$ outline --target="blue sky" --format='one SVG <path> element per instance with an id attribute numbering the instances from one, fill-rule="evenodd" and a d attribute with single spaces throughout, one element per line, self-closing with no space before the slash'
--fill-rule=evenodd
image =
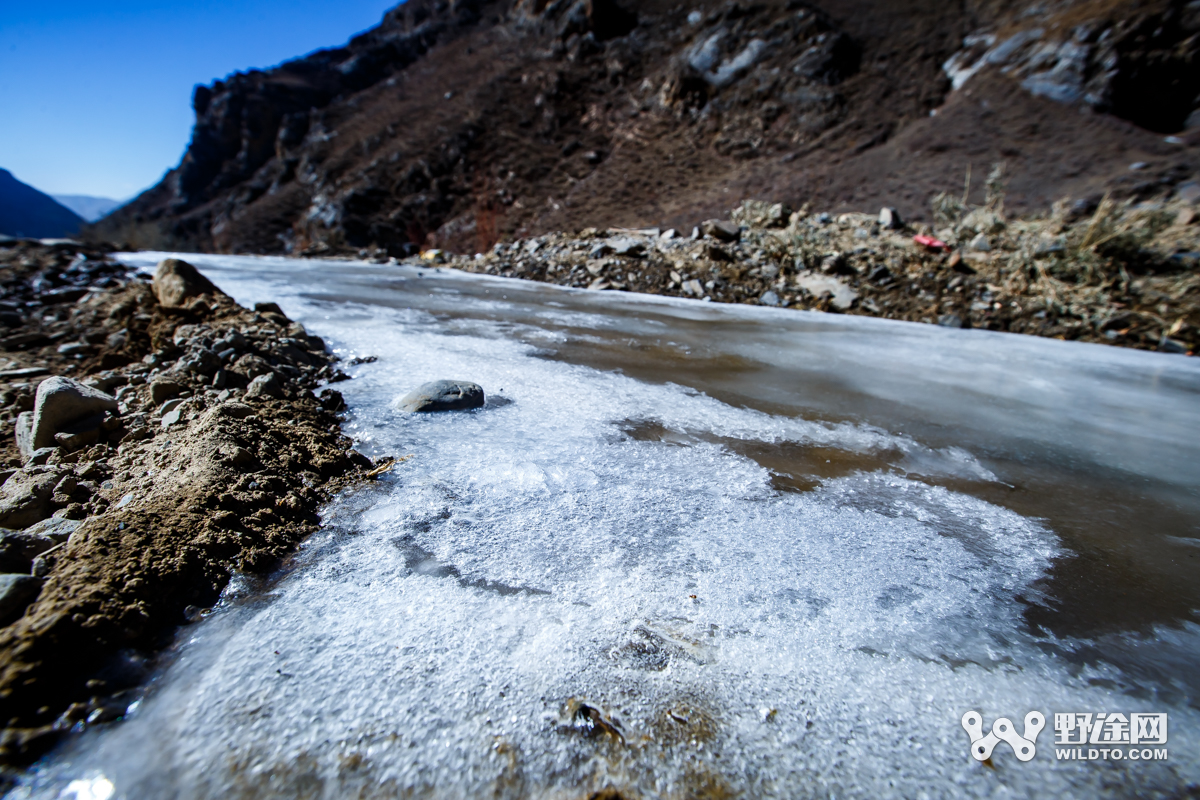
<path id="1" fill-rule="evenodd" d="M 22 181 L 50 194 L 84 194 L 124 199 L 156 183 L 165 171 L 178 163 L 189 140 L 193 118 L 190 102 L 193 87 L 245 69 L 267 67 L 320 48 L 342 45 L 355 34 L 378 23 L 400 0 L 288 0 L 94 1 L 0 0 L 0 165 Z"/>

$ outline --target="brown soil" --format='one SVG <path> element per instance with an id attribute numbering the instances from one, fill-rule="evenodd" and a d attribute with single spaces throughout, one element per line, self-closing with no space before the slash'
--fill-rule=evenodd
<path id="1" fill-rule="evenodd" d="M 8 353 L 11 367 L 31 365 L 91 382 L 118 394 L 120 414 L 102 428 L 99 441 L 75 450 L 66 442 L 39 465 L 27 464 L 14 475 L 51 476 L 57 487 L 44 512 L 78 524 L 67 540 L 32 560 L 31 571 L 45 579 L 39 595 L 18 619 L 0 630 L 0 760 L 10 763 L 33 759 L 72 725 L 117 719 L 131 699 L 128 690 L 144 677 L 140 664 L 174 629 L 214 603 L 234 571 L 261 572 L 275 564 L 317 525 L 317 510 L 333 490 L 372 468 L 370 461 L 352 451 L 339 429 L 340 396 L 327 389 L 319 400 L 311 390 L 338 375 L 321 342 L 270 306 L 249 312 L 221 293 L 192 298 L 184 308 L 164 308 L 146 282 L 121 276 L 110 287 L 53 308 L 57 321 L 33 318 L 9 331 L 10 336 L 50 331 L 101 343 L 81 360 L 60 356 L 54 346 Z M 27 245 L 0 250 L 0 275 L 10 296 L 31 276 L 55 272 L 61 253 Z M 2 437 L 11 443 L 13 413 L 30 403 L 33 381 L 7 388 Z M 177 385 L 167 393 L 184 400 L 173 416 L 151 400 L 152 386 L 168 379 Z M 217 374 L 212 347 L 227 343 L 234 330 L 243 338 Z M 275 384 L 262 394 L 246 387 L 255 375 L 275 375 Z M 6 459 L 17 467 L 16 453 L 8 449 Z"/>
<path id="2" fill-rule="evenodd" d="M 942 191 L 960 192 L 969 169 L 975 176 L 969 200 L 982 203 L 982 178 L 997 161 L 1007 164 L 1010 212 L 1039 213 L 1061 198 L 1145 198 L 1166 195 L 1200 169 L 1200 134 L 1182 133 L 1178 144 L 1122 118 L 1032 96 L 1010 78 L 986 69 L 954 93 L 941 66 L 973 31 L 1084 20 L 1139 31 L 1180 10 L 1168 1 L 1066 3 L 1031 17 L 1027 3 L 902 0 L 637 3 L 635 26 L 627 32 L 613 3 L 592 3 L 590 18 L 572 22 L 557 5 L 533 0 L 444 4 L 410 0 L 359 41 L 273 70 L 236 76 L 197 95 L 197 128 L 185 161 L 158 186 L 93 228 L 93 234 L 142 247 L 228 252 L 410 255 L 416 248 L 437 247 L 469 255 L 500 241 L 593 226 L 691 226 L 748 196 L 841 212 L 896 207 L 909 219 L 928 219 L 928 200 Z M 687 61 L 693 49 L 723 30 L 719 58 L 728 60 L 757 39 L 768 43 L 753 69 L 723 85 L 710 84 Z M 1194 35 L 1170 46 L 1148 43 L 1134 54 L 1147 63 L 1189 65 L 1197 44 Z M 343 76 L 369 62 L 374 71 L 354 84 Z M 1177 35 L 1190 36 L 1191 15 Z"/>

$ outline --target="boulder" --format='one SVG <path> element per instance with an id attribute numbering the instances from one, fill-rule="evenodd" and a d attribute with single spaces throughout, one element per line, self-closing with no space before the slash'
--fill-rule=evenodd
<path id="1" fill-rule="evenodd" d="M 219 295 L 224 294 L 192 265 L 179 259 L 167 258 L 158 264 L 153 281 L 153 290 L 158 300 L 163 306 L 174 307 L 182 306 L 187 299 L 205 294 Z"/>
<path id="2" fill-rule="evenodd" d="M 7 528 L 25 528 L 49 517 L 51 513 L 51 499 L 60 477 L 56 472 L 30 471 L 20 470 L 8 479 L 0 489 L 0 526 Z M 35 468 L 41 470 L 46 468 Z"/>
<path id="3" fill-rule="evenodd" d="M 34 601 L 41 591 L 43 580 L 29 575 L 17 574 L 0 574 L 0 625 L 4 625 L 21 616 L 29 604 Z"/>
<path id="4" fill-rule="evenodd" d="M 397 403 L 397 408 L 402 411 L 418 413 L 473 409 L 481 407 L 485 404 L 484 390 L 478 384 L 462 381 L 440 380 L 422 385 L 402 398 Z"/>
<path id="5" fill-rule="evenodd" d="M 741 235 L 739 226 L 732 222 L 723 220 L 712 219 L 706 221 L 701 224 L 700 229 L 704 234 L 724 242 L 735 242 L 739 240 Z"/>
<path id="6" fill-rule="evenodd" d="M 74 425 L 90 418 L 101 420 L 105 411 L 117 411 L 117 401 L 110 395 L 69 378 L 56 376 L 47 379 L 39 385 L 36 394 L 30 444 L 33 450 L 56 446 L 55 435 Z"/>

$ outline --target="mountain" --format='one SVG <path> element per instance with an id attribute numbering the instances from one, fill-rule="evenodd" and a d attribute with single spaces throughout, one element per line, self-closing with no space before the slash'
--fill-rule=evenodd
<path id="1" fill-rule="evenodd" d="M 54 200 L 73 211 L 88 222 L 94 222 L 100 219 L 121 205 L 123 201 L 108 198 L 83 195 L 53 195 Z"/>
<path id="2" fill-rule="evenodd" d="M 8 170 L 0 169 L 0 234 L 12 236 L 35 238 L 60 238 L 77 234 L 84 220 L 74 212 L 60 204 L 51 197 L 18 180 Z"/>
<path id="3" fill-rule="evenodd" d="M 427 245 L 474 253 L 503 238 L 595 226 L 671 226 L 685 229 L 750 197 L 824 208 L 874 211 L 887 204 L 913 220 L 930 216 L 930 198 L 946 190 L 981 202 L 993 165 L 1002 164 L 1009 210 L 1043 210 L 1064 196 L 1092 204 L 1103 196 L 1148 198 L 1167 193 L 1200 170 L 1200 4 L 1178 0 L 1067 0 L 1049 5 L 1031 0 L 747 0 L 682 4 L 660 0 L 410 0 L 387 13 L 381 24 L 346 44 L 265 70 L 236 74 L 194 91 L 195 128 L 183 161 L 156 186 L 89 229 L 90 235 L 144 247 L 270 253 L 410 252 Z"/>

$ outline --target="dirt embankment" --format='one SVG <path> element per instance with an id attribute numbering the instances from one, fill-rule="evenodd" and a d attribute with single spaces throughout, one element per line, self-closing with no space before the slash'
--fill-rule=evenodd
<path id="1" fill-rule="evenodd" d="M 1004 211 L 1001 174 L 993 174 L 985 205 L 969 206 L 959 197 L 940 195 L 933 206 L 934 224 L 908 225 L 896 214 L 792 212 L 781 204 L 748 201 L 732 212 L 730 220 L 710 220 L 690 235 L 672 230 L 588 229 L 577 235 L 554 234 L 497 246 L 471 259 L 428 250 L 422 258 L 464 270 L 597 290 L 616 289 L 726 302 L 757 304 L 1019 333 L 1185 354 L 1200 352 L 1200 208 L 1200 194 L 1167 202 L 1119 203 L 1107 197 L 1097 204 L 1058 204 L 1048 216 L 1012 219 Z"/>
<path id="2" fill-rule="evenodd" d="M 172 630 L 214 603 L 233 572 L 266 570 L 316 526 L 318 507 L 335 488 L 374 468 L 339 431 L 340 394 L 317 387 L 340 377 L 323 343 L 270 304 L 245 310 L 181 261 L 161 267 L 153 286 L 93 251 L 12 244 L 0 250 L 0 280 L 5 292 L 6 387 L 0 395 L 8 477 L 0 491 L 0 582 L 5 582 L 0 642 L 0 762 L 17 763 L 37 756 L 65 729 L 118 718 L 132 698 L 128 690 L 143 678 L 143 655 L 166 643 Z M 49 301 L 47 286 L 57 282 L 70 287 Z M 25 431 L 25 452 L 16 451 L 14 429 Z"/>

